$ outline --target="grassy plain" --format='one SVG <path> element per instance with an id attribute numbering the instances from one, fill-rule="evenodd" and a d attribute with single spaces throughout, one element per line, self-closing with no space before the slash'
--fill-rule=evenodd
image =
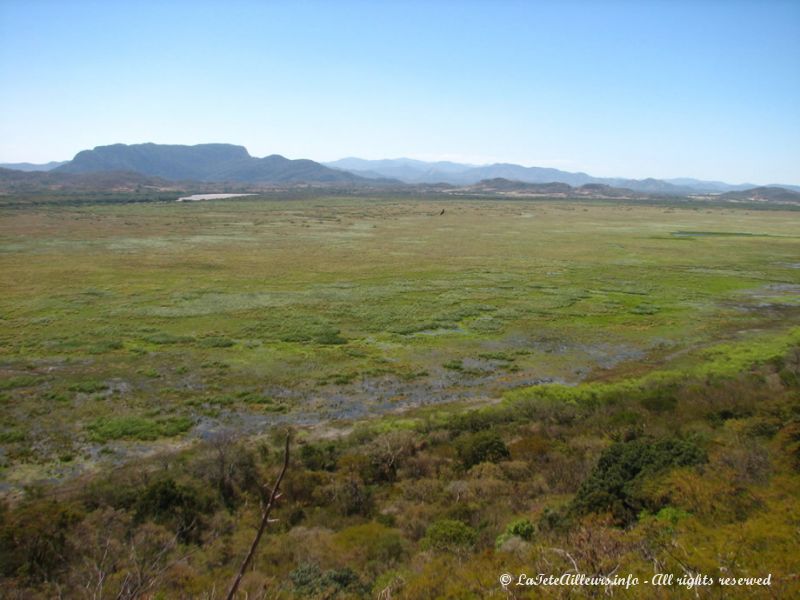
<path id="1" fill-rule="evenodd" d="M 7 203 L 0 213 L 0 581 L 8 598 L 221 598 L 250 545 L 266 488 L 279 469 L 282 424 L 294 425 L 290 464 L 278 509 L 237 597 L 274 599 L 598 597 L 605 587 L 502 588 L 499 573 L 566 573 L 651 579 L 654 573 L 771 578 L 771 585 L 608 588 L 621 598 L 786 598 L 798 596 L 800 497 L 800 236 L 795 212 L 673 202 L 653 205 L 603 202 L 332 198 L 226 200 L 217 202 L 61 202 Z"/>
<path id="2" fill-rule="evenodd" d="M 106 204 L 5 209 L 0 219 L 0 403 L 3 479 L 12 487 L 43 478 L 59 478 L 106 461 L 119 461 L 163 445 L 176 445 L 226 426 L 257 434 L 280 422 L 311 424 L 357 419 L 415 406 L 459 400 L 492 401 L 511 388 L 547 382 L 567 383 L 639 375 L 667 363 L 691 363 L 694 350 L 714 343 L 800 323 L 800 235 L 794 213 L 721 208 L 645 206 L 536 201 L 395 201 L 384 199 L 321 198 L 291 201 L 256 199 L 187 203 Z"/>

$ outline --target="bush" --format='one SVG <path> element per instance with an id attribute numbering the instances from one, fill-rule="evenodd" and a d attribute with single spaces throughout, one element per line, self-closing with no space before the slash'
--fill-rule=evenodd
<path id="1" fill-rule="evenodd" d="M 369 516 L 373 509 L 373 499 L 371 491 L 358 476 L 352 475 L 338 477 L 321 491 L 328 496 L 328 501 L 342 516 L 350 516 L 354 515 Z"/>
<path id="2" fill-rule="evenodd" d="M 647 507 L 641 491 L 641 484 L 645 479 L 669 468 L 694 465 L 706 460 L 705 452 L 691 439 L 669 438 L 655 441 L 647 438 L 639 438 L 629 441 L 615 443 L 603 452 L 598 463 L 588 478 L 581 486 L 571 505 L 571 512 L 578 514 L 586 514 L 594 512 L 611 512 L 619 523 L 626 524 L 633 522 L 641 511 Z"/>
<path id="3" fill-rule="evenodd" d="M 489 428 L 504 420 L 504 415 L 496 410 L 474 410 L 451 417 L 447 426 L 451 431 L 468 432 L 475 433 Z"/>
<path id="4" fill-rule="evenodd" d="M 364 450 L 371 463 L 371 482 L 395 481 L 397 475 L 397 471 L 403 464 L 406 459 L 415 453 L 419 442 L 416 435 L 409 431 L 396 430 L 384 433 L 369 443 Z"/>
<path id="5" fill-rule="evenodd" d="M 459 552 L 473 545 L 477 538 L 477 532 L 472 528 L 460 521 L 448 519 L 442 519 L 434 523 L 427 529 L 425 537 L 422 542 L 423 547 L 439 551 L 452 552 Z"/>
<path id="6" fill-rule="evenodd" d="M 520 519 L 509 524 L 504 531 L 496 538 L 495 545 L 497 550 L 507 549 L 509 540 L 515 540 L 531 541 L 535 532 L 535 526 L 529 519 Z"/>
<path id="7" fill-rule="evenodd" d="M 521 538 L 527 541 L 532 539 L 535 532 L 535 527 L 531 521 L 527 519 L 520 519 L 509 524 L 506 528 L 506 532 L 510 534 Z"/>
<path id="8" fill-rule="evenodd" d="M 459 458 L 462 460 L 464 467 L 468 469 L 473 466 L 482 462 L 498 462 L 508 459 L 510 455 L 509 451 L 499 434 L 493 431 L 481 431 L 471 435 L 462 436 L 457 442 L 456 447 Z"/>
<path id="9" fill-rule="evenodd" d="M 358 576 L 352 569 L 346 568 L 329 570 L 323 573 L 317 565 L 304 563 L 289 574 L 296 594 L 300 597 L 308 598 L 315 597 L 331 598 L 338 597 L 340 593 L 351 594 L 355 597 L 363 596 L 369 590 L 361 582 Z"/>
<path id="10" fill-rule="evenodd" d="M 667 390 L 655 389 L 644 396 L 640 401 L 641 405 L 646 409 L 655 413 L 673 412 L 677 405 L 677 399 L 674 394 Z"/>
<path id="11" fill-rule="evenodd" d="M 136 502 L 135 521 L 140 522 L 150 518 L 157 523 L 171 527 L 183 542 L 197 541 L 201 523 L 201 514 L 209 512 L 213 508 L 212 504 L 202 497 L 196 489 L 176 482 L 170 478 L 157 481 L 146 488 Z"/>
<path id="12" fill-rule="evenodd" d="M 0 506 L 0 573 L 6 576 L 17 576 L 32 580 L 49 580 L 67 564 L 67 558 L 70 554 L 68 534 L 83 516 L 77 509 L 66 503 L 49 500 L 35 500 L 19 507 L 6 517 Z"/>
<path id="13" fill-rule="evenodd" d="M 397 530 L 375 522 L 371 522 L 343 529 L 335 535 L 336 543 L 346 552 L 357 557 L 358 564 L 372 563 L 378 573 L 399 562 L 404 553 L 403 541 L 401 536 Z"/>
<path id="14" fill-rule="evenodd" d="M 338 456 L 337 446 L 333 443 L 327 442 L 320 444 L 309 444 L 303 445 L 300 449 L 300 458 L 304 466 L 308 469 L 316 471 L 328 471 L 333 472 L 336 468 L 336 464 Z"/>

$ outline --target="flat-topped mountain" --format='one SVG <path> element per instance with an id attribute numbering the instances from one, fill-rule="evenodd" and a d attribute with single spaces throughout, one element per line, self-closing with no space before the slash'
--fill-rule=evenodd
<path id="1" fill-rule="evenodd" d="M 245 147 L 230 144 L 170 145 L 147 143 L 130 145 L 116 144 L 79 152 L 72 161 L 57 168 L 53 172 L 79 174 L 113 171 L 133 172 L 174 181 L 193 181 L 210 182 L 223 181 L 257 183 L 355 183 L 366 180 L 351 173 L 330 168 L 310 160 L 291 160 L 279 155 L 273 155 L 263 158 L 251 157 Z"/>

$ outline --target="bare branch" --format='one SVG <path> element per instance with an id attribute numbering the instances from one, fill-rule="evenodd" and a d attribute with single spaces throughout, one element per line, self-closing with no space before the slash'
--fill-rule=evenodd
<path id="1" fill-rule="evenodd" d="M 580 573 L 580 570 L 574 558 L 566 551 L 562 549 L 558 548 L 547 548 L 556 553 L 569 559 L 572 564 L 574 568 L 574 573 Z"/>
<path id="2" fill-rule="evenodd" d="M 290 433 L 287 432 L 285 443 L 283 466 L 273 487 L 268 501 L 263 509 L 260 524 L 249 551 L 242 564 L 236 576 L 226 597 L 226 600 L 233 600 L 242 579 L 246 571 L 253 559 L 261 538 L 268 524 L 274 521 L 269 518 L 270 513 L 276 501 L 280 497 L 279 488 L 288 467 L 289 461 L 290 437 Z"/>

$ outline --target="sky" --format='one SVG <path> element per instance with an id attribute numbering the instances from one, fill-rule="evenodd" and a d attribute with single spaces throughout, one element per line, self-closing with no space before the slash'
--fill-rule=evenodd
<path id="1" fill-rule="evenodd" d="M 226 142 L 245 145 L 254 157 L 273 154 L 324 161 L 345 157 L 384 158 L 406 157 L 476 163 L 509 162 L 620 177 L 692 177 L 736 182 L 800 184 L 800 1 L 583 1 L 515 2 L 509 0 L 400 2 L 206 1 L 157 1 L 0 0 L 0 162 L 67 160 L 80 150 L 113 143 L 175 143 Z"/>

